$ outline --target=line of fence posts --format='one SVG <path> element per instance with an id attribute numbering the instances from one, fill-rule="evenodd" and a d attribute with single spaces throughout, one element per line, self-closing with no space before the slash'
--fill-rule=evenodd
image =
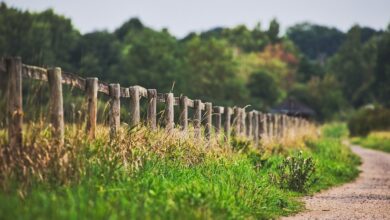
<path id="1" fill-rule="evenodd" d="M 128 88 L 121 88 L 119 84 L 108 84 L 109 106 L 109 130 L 111 140 L 115 139 L 120 128 L 120 123 L 121 93 L 130 100 L 130 126 L 136 126 L 141 123 L 140 110 L 140 98 L 147 97 L 148 103 L 146 125 L 153 130 L 157 130 L 157 101 L 164 102 L 165 104 L 163 123 L 167 132 L 172 132 L 175 126 L 174 121 L 174 104 L 179 105 L 179 126 L 182 131 L 188 132 L 188 106 L 194 107 L 193 122 L 195 139 L 202 136 L 201 124 L 204 124 L 204 135 L 207 139 L 211 139 L 213 128 L 213 118 L 215 118 L 214 129 L 216 136 L 222 133 L 222 122 L 224 118 L 223 133 L 227 142 L 229 141 L 231 135 L 240 136 L 245 136 L 253 140 L 256 145 L 266 136 L 277 138 L 281 138 L 286 135 L 289 129 L 296 130 L 298 127 L 307 125 L 307 121 L 298 118 L 285 115 L 272 114 L 259 112 L 254 110 L 247 112 L 242 108 L 235 106 L 234 108 L 228 107 L 215 106 L 210 102 L 203 103 L 201 100 L 191 100 L 186 96 L 174 97 L 173 93 L 164 93 L 161 101 L 156 89 L 144 89 L 138 86 L 132 86 Z M 24 68 L 20 57 L 12 58 L 8 57 L 2 60 L 1 64 L 6 73 L 7 88 L 8 137 L 10 147 L 15 150 L 22 148 L 22 143 L 23 137 L 22 132 L 23 118 L 22 95 L 22 79 Z M 55 67 L 46 70 L 50 93 L 49 102 L 49 111 L 51 128 L 53 137 L 61 147 L 64 143 L 64 116 L 62 87 L 63 81 L 61 68 Z M 97 77 L 85 78 L 85 94 L 87 105 L 86 133 L 91 138 L 96 138 L 97 110 L 99 86 L 99 81 Z M 204 116 L 202 122 L 202 110 L 204 110 Z"/>

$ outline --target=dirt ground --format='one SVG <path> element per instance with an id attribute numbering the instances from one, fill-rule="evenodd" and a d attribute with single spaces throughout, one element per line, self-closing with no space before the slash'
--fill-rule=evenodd
<path id="1" fill-rule="evenodd" d="M 382 152 L 367 149 L 356 146 L 351 146 L 352 150 L 362 158 L 361 172 L 358 178 L 353 182 L 310 196 L 304 198 L 307 210 L 294 216 L 282 218 L 283 219 L 367 219 L 390 219 L 390 154 Z"/>

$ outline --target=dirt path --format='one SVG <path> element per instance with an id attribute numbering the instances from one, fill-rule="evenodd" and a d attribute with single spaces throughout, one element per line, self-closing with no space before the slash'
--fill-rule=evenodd
<path id="1" fill-rule="evenodd" d="M 363 163 L 361 167 L 362 172 L 356 181 L 323 192 L 303 199 L 306 204 L 306 211 L 295 216 L 284 218 L 282 219 L 370 219 L 390 219 L 390 154 L 382 152 L 361 148 L 357 146 L 352 146 L 352 150 L 361 157 Z"/>

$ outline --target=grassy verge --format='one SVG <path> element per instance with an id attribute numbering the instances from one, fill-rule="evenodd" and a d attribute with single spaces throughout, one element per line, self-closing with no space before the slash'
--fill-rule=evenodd
<path id="1" fill-rule="evenodd" d="M 97 140 L 89 141 L 78 133 L 67 132 L 66 153 L 56 151 L 47 140 L 49 133 L 44 130 L 34 134 L 34 129 L 30 129 L 25 145 L 33 149 L 39 148 L 42 152 L 28 158 L 34 163 L 24 160 L 16 167 L 23 170 L 22 174 L 15 174 L 12 167 L 8 167 L 2 162 L 0 202 L 0 219 L 185 219 L 238 219 L 242 218 L 257 219 L 267 219 L 299 212 L 303 206 L 298 197 L 351 180 L 358 174 L 356 167 L 360 160 L 350 152 L 348 148 L 342 145 L 340 139 L 345 132 L 345 125 L 331 125 L 323 128 L 322 138 L 306 138 L 306 144 L 298 147 L 275 146 L 276 151 L 255 150 L 246 140 L 235 140 L 231 148 L 217 139 L 213 143 L 181 137 L 179 133 L 169 136 L 163 133 L 149 133 L 143 129 L 126 131 L 124 135 L 126 139 L 119 138 L 118 142 L 109 144 L 105 133 L 99 134 Z M 296 191 L 284 186 L 273 177 L 281 176 L 280 165 L 292 158 L 298 158 L 296 154 L 302 154 L 304 159 L 311 158 L 315 165 L 315 172 L 308 180 L 304 190 Z M 6 145 L 5 135 L 0 132 L 2 148 Z M 285 174 L 291 177 L 291 170 Z M 53 158 L 44 155 L 57 155 Z"/>
<path id="2" fill-rule="evenodd" d="M 364 147 L 382 151 L 390 153 L 390 131 L 384 131 L 380 132 L 371 132 L 368 136 L 364 137 L 356 137 L 352 138 L 352 143 L 357 144 Z"/>

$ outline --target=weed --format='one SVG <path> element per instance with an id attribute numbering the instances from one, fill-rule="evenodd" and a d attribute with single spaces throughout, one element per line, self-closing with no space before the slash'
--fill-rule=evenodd
<path id="1" fill-rule="evenodd" d="M 278 165 L 277 170 L 277 174 L 271 176 L 272 181 L 277 183 L 281 188 L 289 189 L 294 191 L 303 192 L 308 188 L 313 181 L 314 180 L 310 181 L 315 172 L 315 164 L 312 157 L 305 158 L 300 150 L 296 155 L 289 156 L 283 160 L 281 164 Z"/>

